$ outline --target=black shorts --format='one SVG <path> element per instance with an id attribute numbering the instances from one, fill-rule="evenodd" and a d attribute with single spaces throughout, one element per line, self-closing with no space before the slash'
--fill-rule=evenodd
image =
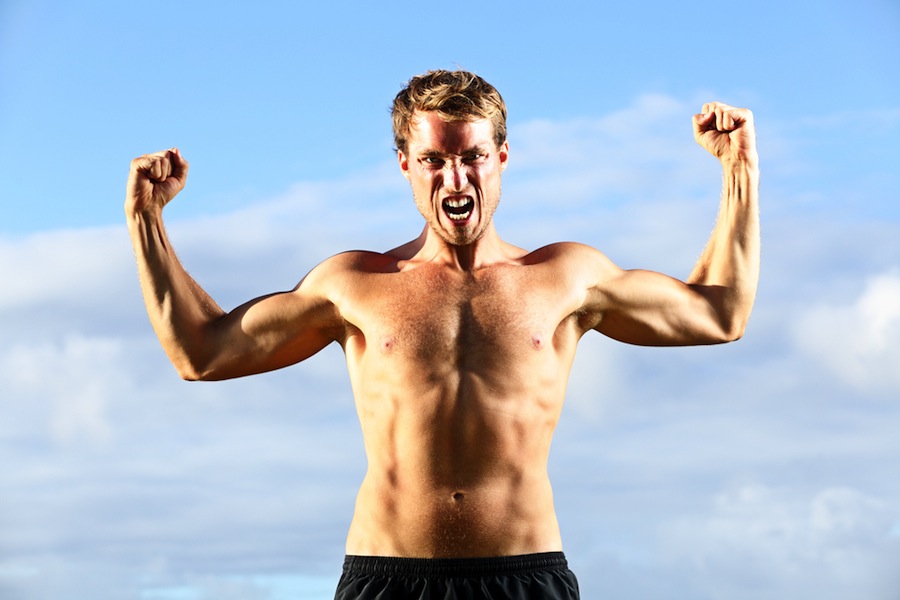
<path id="1" fill-rule="evenodd" d="M 360 556 L 347 556 L 334 600 L 579 600 L 577 579 L 569 569 L 563 552 L 552 552 L 508 557 L 461 559 L 428 559 Z"/>

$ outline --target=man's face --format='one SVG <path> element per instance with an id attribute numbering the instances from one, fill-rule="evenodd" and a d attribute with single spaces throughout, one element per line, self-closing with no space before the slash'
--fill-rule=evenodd
<path id="1" fill-rule="evenodd" d="M 398 153 L 401 172 L 409 180 L 417 207 L 432 230 L 446 242 L 455 245 L 469 245 L 480 239 L 489 226 L 500 199 L 501 187 L 501 174 L 508 162 L 508 143 L 499 148 L 494 144 L 492 126 L 489 120 L 445 122 L 435 112 L 417 112 L 412 120 L 408 144 L 408 154 Z"/>

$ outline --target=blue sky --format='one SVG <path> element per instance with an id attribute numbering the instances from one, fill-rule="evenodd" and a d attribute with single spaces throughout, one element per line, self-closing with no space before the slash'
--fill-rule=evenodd
<path id="1" fill-rule="evenodd" d="M 376 3 L 34 2 L 8 0 L 0 5 L 0 272 L 0 577 L 0 596 L 20 600 L 328 599 L 339 572 L 344 537 L 365 463 L 341 353 L 332 347 L 303 365 L 260 377 L 211 385 L 180 382 L 160 351 L 143 311 L 121 210 L 128 163 L 136 155 L 177 145 L 192 164 L 188 187 L 166 211 L 171 236 L 188 268 L 224 307 L 294 284 L 322 258 L 351 247 L 386 249 L 416 236 L 422 225 L 392 154 L 388 105 L 400 86 L 416 72 L 459 65 L 477 72 L 499 87 L 509 106 L 511 158 L 497 220 L 501 236 L 524 247 L 570 238 L 597 246 L 621 265 L 686 276 L 712 227 L 719 193 L 719 168 L 691 139 L 690 116 L 713 98 L 755 110 L 762 164 L 763 272 L 756 311 L 745 339 L 727 347 L 661 350 L 626 347 L 594 335 L 583 340 L 553 450 L 551 473 L 567 553 L 587 598 L 723 600 L 798 598 L 895 600 L 900 545 L 900 215 L 900 5 L 888 0 L 728 3 L 687 8 L 681 3 L 458 3 L 451 5 Z"/>

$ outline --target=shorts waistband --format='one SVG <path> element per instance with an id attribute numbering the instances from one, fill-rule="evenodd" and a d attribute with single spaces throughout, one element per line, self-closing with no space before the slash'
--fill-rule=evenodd
<path id="1" fill-rule="evenodd" d="M 360 575 L 408 576 L 417 577 L 485 577 L 545 571 L 565 570 L 569 568 L 563 552 L 547 552 L 523 555 L 479 558 L 441 558 L 435 559 L 349 555 L 345 557 L 343 572 Z"/>

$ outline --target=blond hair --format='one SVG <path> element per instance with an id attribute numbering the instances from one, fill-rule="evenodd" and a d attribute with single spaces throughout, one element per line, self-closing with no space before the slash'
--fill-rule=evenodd
<path id="1" fill-rule="evenodd" d="M 407 154 L 411 123 L 416 111 L 435 111 L 444 121 L 470 121 L 484 118 L 491 121 L 494 140 L 498 148 L 506 141 L 506 106 L 500 94 L 493 86 L 477 75 L 463 70 L 450 71 L 444 70 L 435 70 L 412 78 L 394 99 L 392 111 L 395 148 Z"/>

